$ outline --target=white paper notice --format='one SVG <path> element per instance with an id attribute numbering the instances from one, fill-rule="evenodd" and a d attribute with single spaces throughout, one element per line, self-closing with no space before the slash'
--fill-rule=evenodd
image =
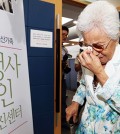
<path id="1" fill-rule="evenodd" d="M 37 47 L 48 48 L 52 48 L 52 32 L 37 30 L 33 30 L 32 28 L 31 33 L 31 43 L 30 41 L 31 47 Z"/>

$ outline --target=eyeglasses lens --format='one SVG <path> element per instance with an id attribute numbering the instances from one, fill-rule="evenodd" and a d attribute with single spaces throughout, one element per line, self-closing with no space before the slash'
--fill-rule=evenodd
<path id="1" fill-rule="evenodd" d="M 94 50 L 95 50 L 99 52 L 103 51 L 104 47 L 103 49 L 103 46 L 98 46 L 98 44 L 93 44 L 92 46 Z"/>

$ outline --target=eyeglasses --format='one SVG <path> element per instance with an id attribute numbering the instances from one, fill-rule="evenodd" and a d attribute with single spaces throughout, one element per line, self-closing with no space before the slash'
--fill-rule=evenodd
<path id="1" fill-rule="evenodd" d="M 91 47 L 96 51 L 100 53 L 101 52 L 106 49 L 107 49 L 108 46 L 111 40 L 111 38 L 106 44 L 102 45 L 101 45 L 98 43 L 94 43 L 90 45 L 88 44 L 83 43 L 82 47 L 83 46 L 87 46 L 86 47 L 90 46 Z"/>

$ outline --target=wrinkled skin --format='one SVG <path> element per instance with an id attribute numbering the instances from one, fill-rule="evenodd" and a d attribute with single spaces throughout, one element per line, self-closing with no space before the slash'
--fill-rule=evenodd
<path id="1" fill-rule="evenodd" d="M 84 42 L 87 44 L 92 45 L 93 43 L 97 43 L 99 45 L 103 45 L 105 49 L 101 52 L 100 53 L 96 51 L 93 48 L 92 52 L 91 50 L 86 50 L 82 52 L 79 56 L 79 60 L 81 64 L 82 65 L 87 68 L 91 71 L 93 72 L 97 79 L 97 81 L 101 83 L 101 85 L 105 85 L 103 84 L 107 81 L 108 77 L 104 70 L 104 68 L 108 61 L 112 59 L 116 46 L 117 40 L 113 40 L 109 38 L 105 32 L 103 32 L 103 30 L 96 28 L 95 28 L 90 31 L 85 33 L 83 33 Z M 77 102 L 72 102 L 72 104 L 66 108 L 66 119 L 68 122 L 73 115 L 73 120 L 75 123 L 77 115 L 78 111 L 79 103 Z M 108 43 L 109 41 L 109 45 Z"/>

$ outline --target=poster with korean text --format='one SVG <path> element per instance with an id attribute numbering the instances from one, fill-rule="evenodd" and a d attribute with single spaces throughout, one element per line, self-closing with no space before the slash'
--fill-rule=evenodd
<path id="1" fill-rule="evenodd" d="M 23 4 L 23 0 L 0 0 L 0 134 L 33 134 L 33 128 L 32 113 L 31 102 L 30 87 L 29 80 L 28 67 L 27 54 L 26 45 L 25 28 L 24 19 Z"/>

